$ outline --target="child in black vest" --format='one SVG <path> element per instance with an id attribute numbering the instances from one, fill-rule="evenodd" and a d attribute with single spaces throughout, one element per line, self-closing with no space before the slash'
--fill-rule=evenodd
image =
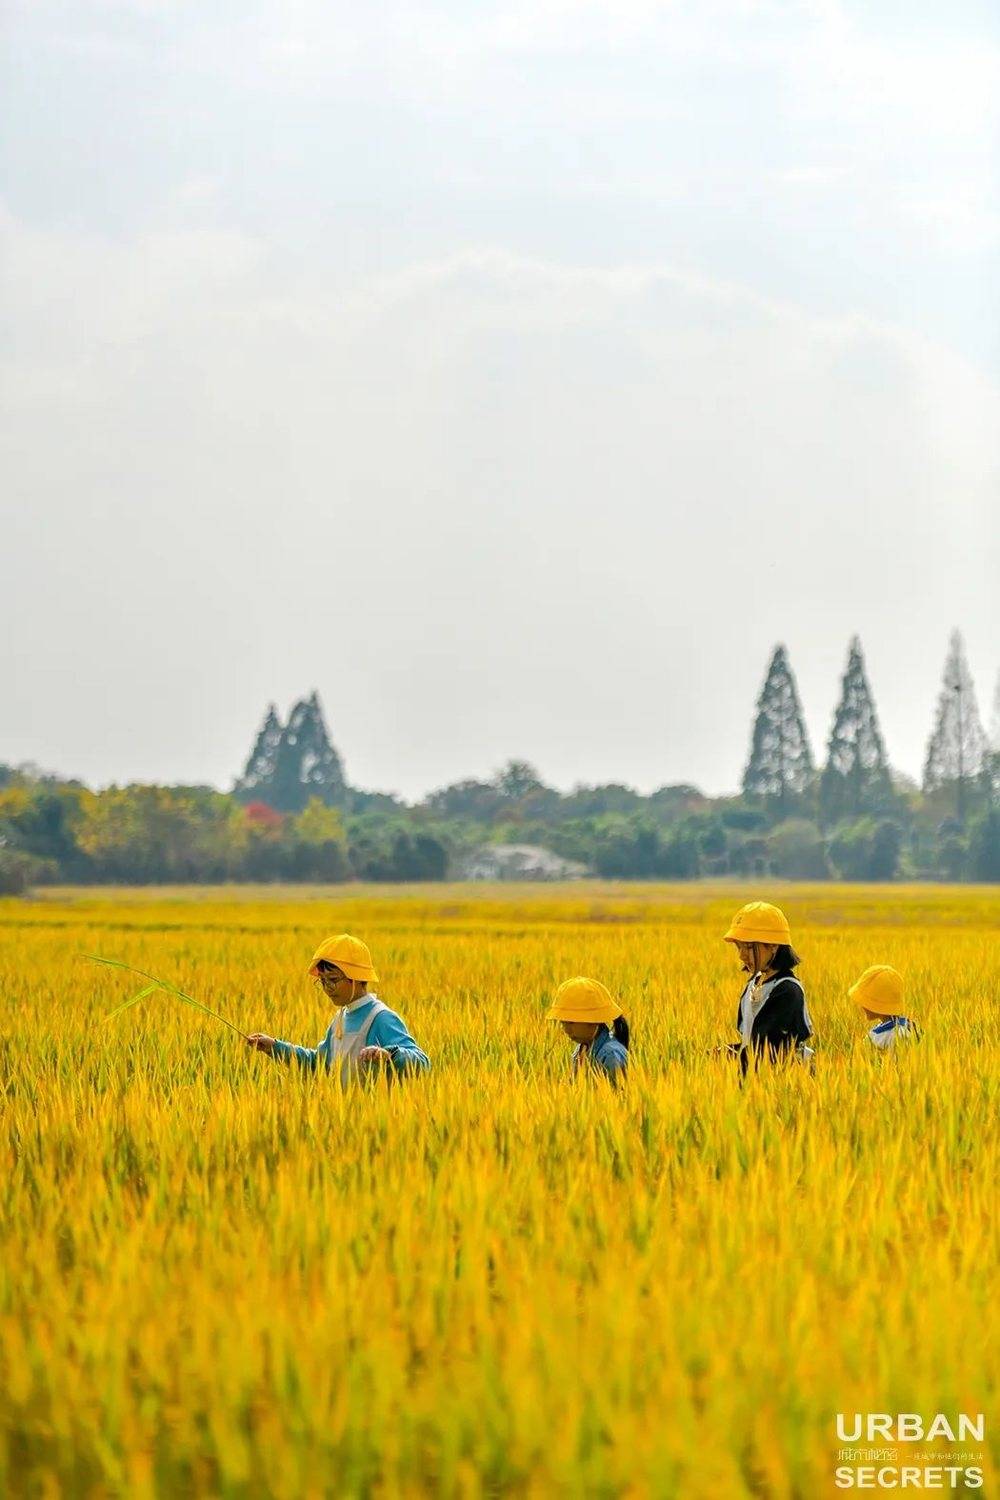
<path id="1" fill-rule="evenodd" d="M 788 922 L 782 910 L 768 903 L 755 901 L 739 909 L 723 939 L 736 945 L 742 969 L 750 976 L 739 1001 L 736 1026 L 742 1040 L 727 1049 L 739 1058 L 744 1075 L 752 1062 L 793 1057 L 810 1063 L 815 1053 L 806 1043 L 813 1033 L 803 986 L 793 972 L 801 961 L 792 947 Z"/>

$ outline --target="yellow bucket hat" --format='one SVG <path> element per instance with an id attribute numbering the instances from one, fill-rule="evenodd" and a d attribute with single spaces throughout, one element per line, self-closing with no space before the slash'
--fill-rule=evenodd
<path id="1" fill-rule="evenodd" d="M 318 973 L 317 965 L 322 960 L 335 965 L 350 979 L 360 981 L 377 981 L 378 977 L 373 966 L 370 951 L 366 943 L 346 933 L 327 938 L 315 952 L 308 972 L 312 977 Z"/>
<path id="2" fill-rule="evenodd" d="M 757 901 L 746 904 L 736 913 L 724 938 L 726 942 L 761 943 L 779 945 L 791 943 L 790 927 L 784 913 L 777 907 L 769 903 Z"/>
<path id="3" fill-rule="evenodd" d="M 904 996 L 904 982 L 898 971 L 888 965 L 874 965 L 865 970 L 848 992 L 860 1006 L 874 1013 L 887 1016 L 900 1015 Z"/>
<path id="4" fill-rule="evenodd" d="M 545 1019 L 611 1024 L 622 1012 L 621 1008 L 613 999 L 607 988 L 599 981 L 583 977 L 576 977 L 563 982 L 557 990 L 551 1007 Z"/>

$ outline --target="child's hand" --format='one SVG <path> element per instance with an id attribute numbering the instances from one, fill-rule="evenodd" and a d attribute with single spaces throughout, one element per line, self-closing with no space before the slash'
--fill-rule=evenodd
<path id="1" fill-rule="evenodd" d="M 388 1050 L 377 1046 L 366 1046 L 358 1053 L 357 1062 L 358 1071 L 363 1076 L 368 1076 L 372 1074 L 387 1071 L 391 1062 L 391 1055 Z"/>
<path id="2" fill-rule="evenodd" d="M 250 1034 L 246 1039 L 247 1043 L 250 1047 L 263 1052 L 269 1055 L 273 1053 L 275 1042 L 274 1038 L 265 1034 L 259 1033 Z"/>

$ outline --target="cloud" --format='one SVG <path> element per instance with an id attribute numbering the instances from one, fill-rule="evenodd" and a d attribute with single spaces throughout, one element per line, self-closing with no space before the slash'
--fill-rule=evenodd
<path id="1" fill-rule="evenodd" d="M 553 778 L 701 779 L 709 788 L 735 785 L 758 676 L 774 639 L 788 640 L 818 743 L 824 734 L 847 635 L 860 629 L 895 760 L 917 770 L 948 628 L 962 622 L 983 682 L 995 672 L 998 436 L 993 283 L 984 269 L 997 240 L 998 50 L 994 36 L 923 31 L 911 11 L 896 36 L 833 0 L 561 0 L 478 6 L 398 0 L 374 9 L 316 0 L 204 9 L 139 0 L 73 5 L 11 6 L 5 84 L 20 129 L 9 147 L 10 208 L 0 222 L 5 267 L 5 629 L 24 643 L 1 685 L 15 742 L 3 751 L 93 775 L 229 776 L 265 702 L 319 686 L 356 779 L 412 791 L 528 753 Z"/>
<path id="2" fill-rule="evenodd" d="M 225 780 L 241 757 L 260 704 L 315 685 L 324 693 L 353 776 L 411 793 L 524 752 L 565 785 L 580 777 L 735 785 L 757 679 L 772 641 L 788 638 L 820 740 L 847 634 L 863 632 L 894 757 L 912 771 L 933 700 L 940 646 L 959 599 L 972 648 L 993 635 L 991 518 L 996 489 L 1000 398 L 992 382 L 953 352 L 878 319 L 828 316 L 672 265 L 574 266 L 487 246 L 375 276 L 292 274 L 268 241 L 236 232 L 157 229 L 121 238 L 37 231 L 8 216 L 2 225 L 12 332 L 3 365 L 9 538 L 20 563 L 4 589 L 5 627 L 25 643 L 3 689 L 22 742 L 8 751 L 96 776 L 148 774 Z M 94 737 L 95 702 L 122 705 Z M 158 705 L 153 727 L 139 728 L 150 697 Z M 163 735 L 162 723 L 189 724 L 191 733 Z"/>
<path id="3" fill-rule="evenodd" d="M 986 199 L 980 185 L 955 183 L 946 197 L 904 199 L 901 204 L 902 212 L 913 221 L 915 233 L 931 237 L 941 250 L 953 256 L 982 255 L 994 251 L 1000 244 L 1000 208 L 995 201 Z"/>

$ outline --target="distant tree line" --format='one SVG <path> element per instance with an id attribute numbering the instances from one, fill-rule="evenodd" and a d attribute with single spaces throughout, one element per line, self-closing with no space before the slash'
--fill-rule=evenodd
<path id="1" fill-rule="evenodd" d="M 485 844 L 538 844 L 604 878 L 661 879 L 732 876 L 889 881 L 895 878 L 1000 881 L 1000 682 L 991 737 L 983 729 L 961 639 L 956 632 L 950 644 L 920 788 L 891 771 L 859 640 L 852 640 L 822 767 L 815 763 L 787 650 L 775 647 L 757 702 L 740 796 L 708 798 L 692 785 L 665 786 L 647 797 L 624 785 L 581 786 L 566 794 L 545 785 L 531 765 L 514 760 L 489 781 L 467 780 L 437 790 L 412 807 L 389 795 L 350 788 L 315 693 L 295 705 L 284 725 L 271 705 L 231 795 L 208 787 L 135 785 L 97 791 L 29 769 L 0 766 L 0 895 L 51 882 L 132 883 L 258 881 L 435 881 L 445 879 L 471 851 Z"/>

